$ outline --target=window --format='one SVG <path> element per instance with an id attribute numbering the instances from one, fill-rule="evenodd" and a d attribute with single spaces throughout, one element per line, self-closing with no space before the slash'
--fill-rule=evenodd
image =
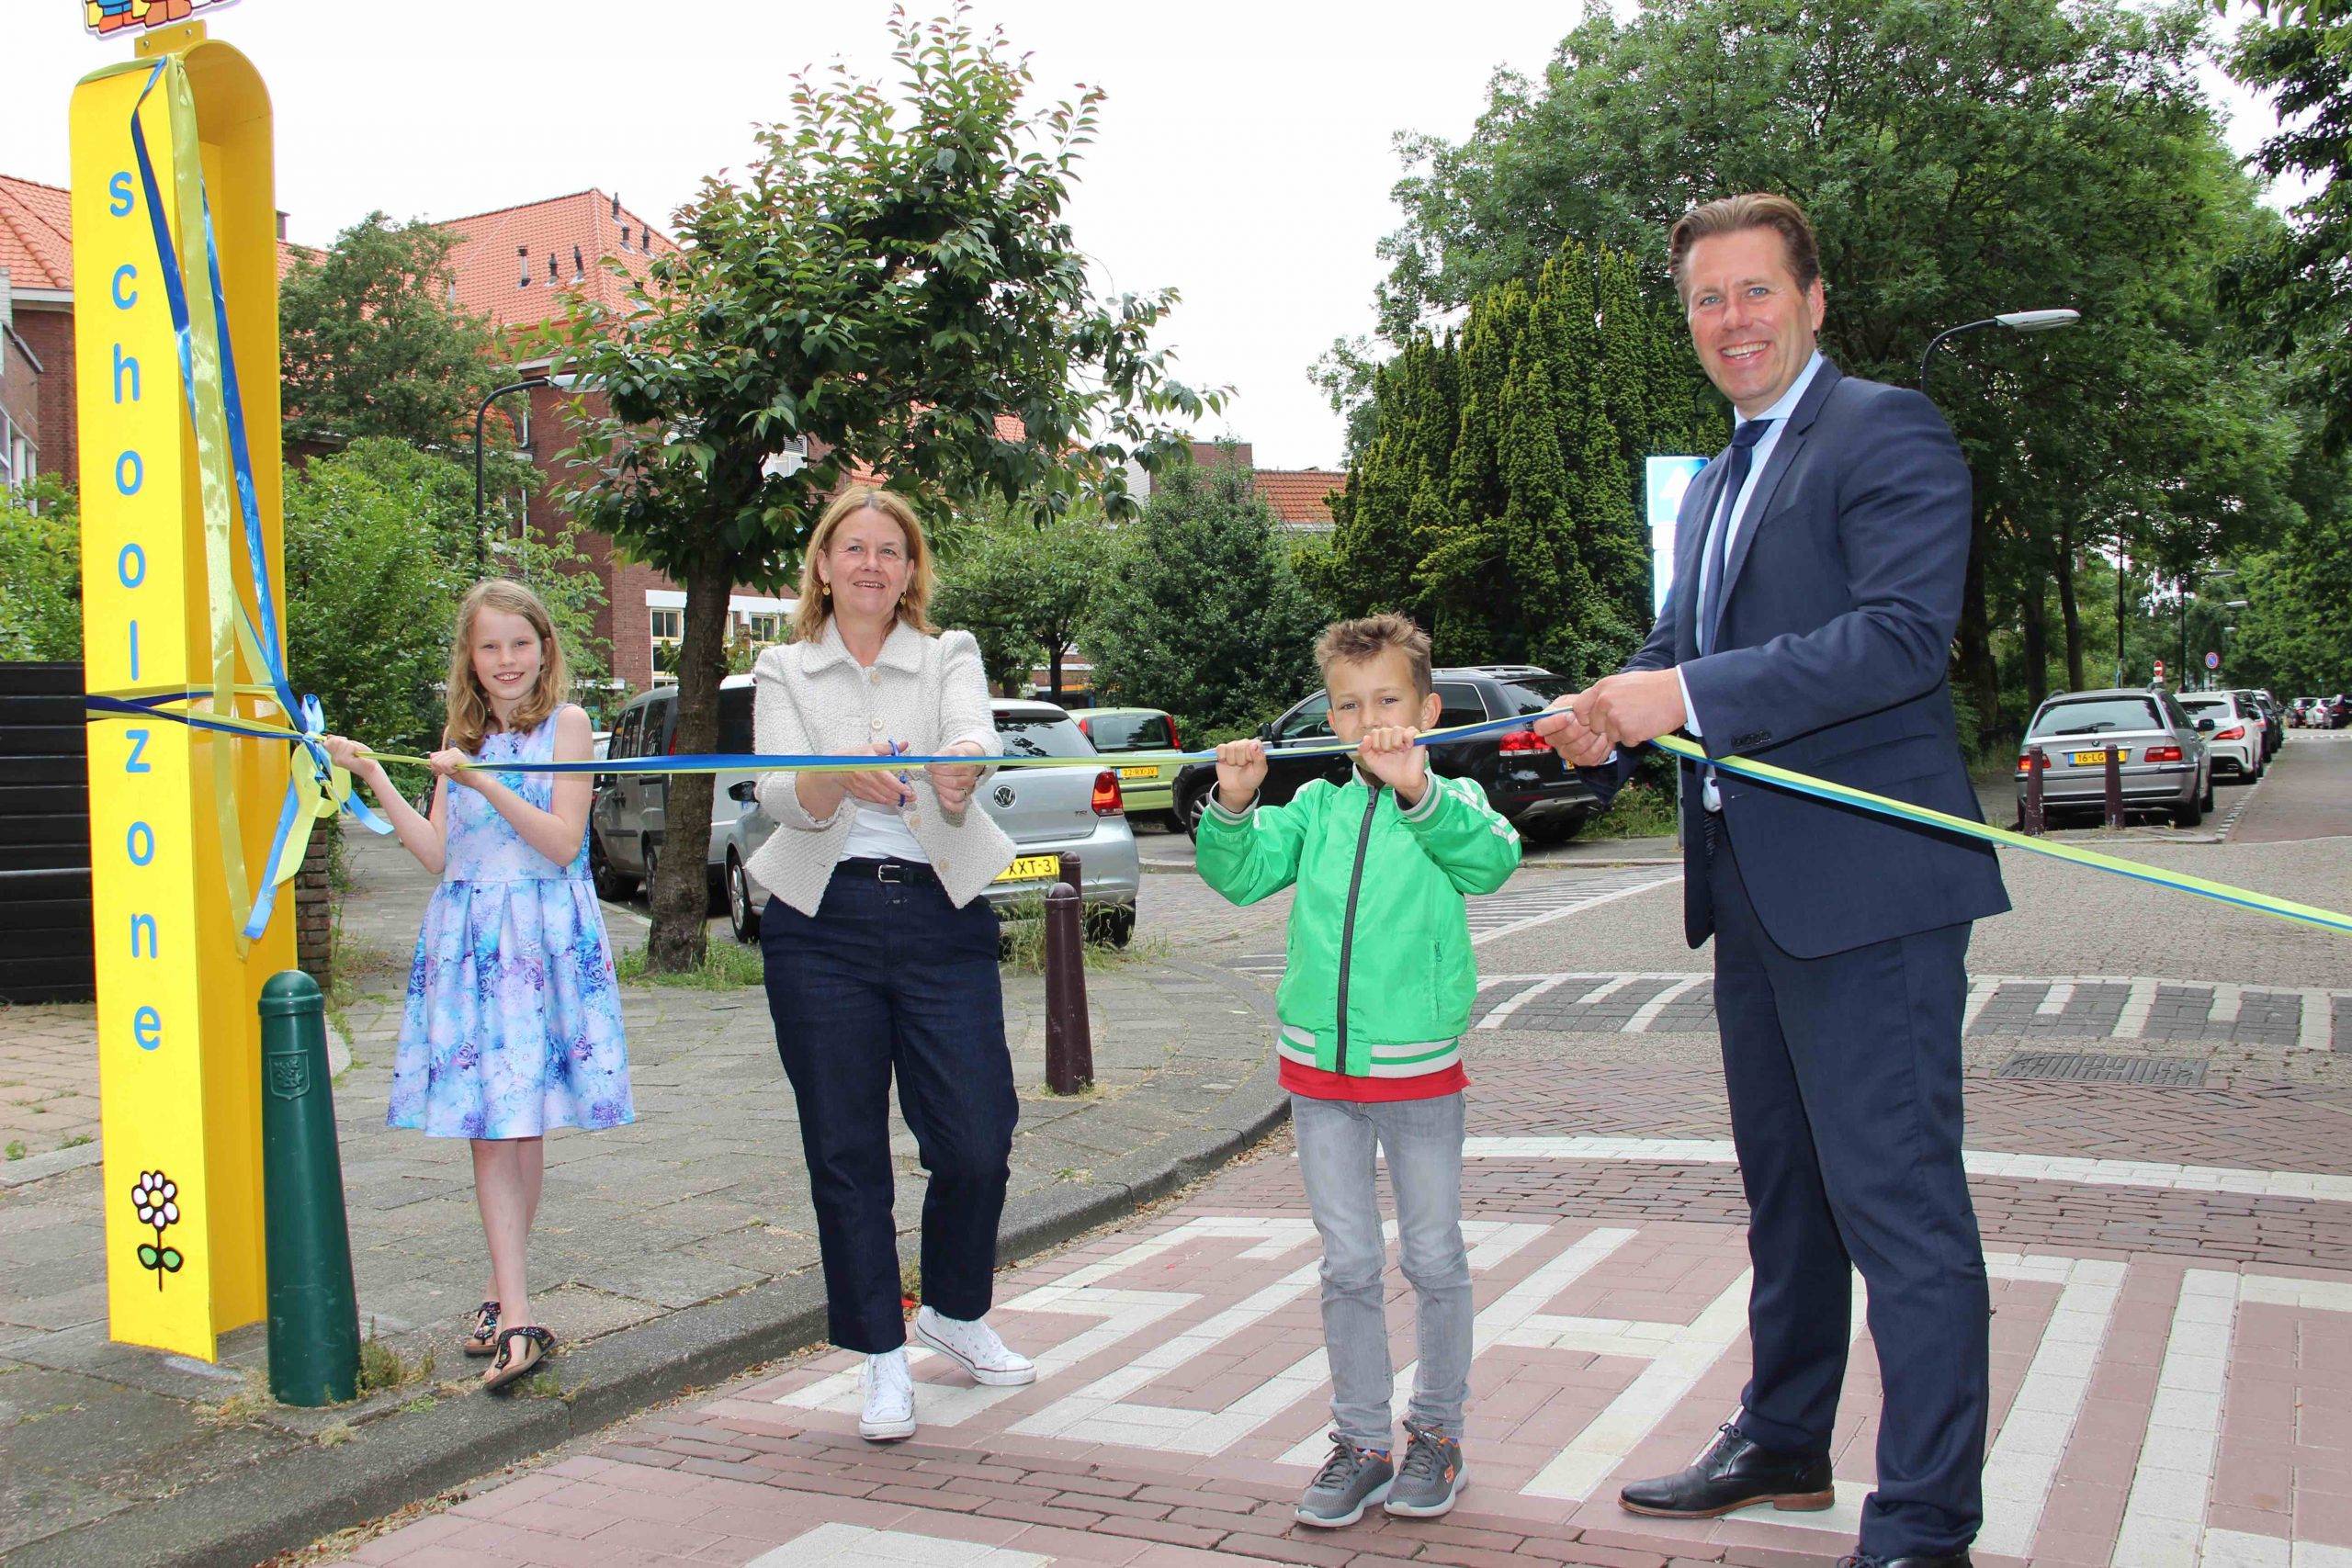
<path id="1" fill-rule="evenodd" d="M 744 618 L 747 635 L 752 641 L 763 644 L 773 644 L 782 639 L 782 615 L 776 613 L 759 612 L 748 614 Z"/>
<path id="2" fill-rule="evenodd" d="M 2131 730 L 2167 729 L 2153 702 L 2144 696 L 2093 698 L 2052 704 L 2036 717 L 2030 732 L 2033 738 Z"/>
<path id="3" fill-rule="evenodd" d="M 1098 750 L 1104 753 L 1143 751 L 1171 748 L 1174 744 L 1172 722 L 1166 714 L 1153 712 L 1094 715 L 1083 726 Z"/>
<path id="4" fill-rule="evenodd" d="M 718 750 L 722 754 L 747 754 L 755 750 L 753 733 L 753 688 L 749 685 L 723 687 L 719 693 Z"/>
<path id="5" fill-rule="evenodd" d="M 649 611 L 649 620 L 652 637 L 658 641 L 676 641 L 682 637 L 682 609 L 667 609 L 656 608 Z"/>
<path id="6" fill-rule="evenodd" d="M 1517 678 L 1498 683 L 1508 714 L 1518 716 L 1539 713 L 1548 708 L 1556 697 L 1572 693 L 1577 689 L 1574 682 L 1564 677 L 1553 675 Z"/>
<path id="7" fill-rule="evenodd" d="M 1435 683 L 1435 690 L 1443 705 L 1436 728 L 1446 728 L 1484 722 L 1488 716 L 1482 698 L 1476 687 L 1466 683 L 1442 682 Z"/>
<path id="8" fill-rule="evenodd" d="M 632 705 L 624 712 L 608 744 L 607 760 L 634 757 L 639 754 L 639 746 L 642 734 L 644 709 L 643 705 Z"/>
<path id="9" fill-rule="evenodd" d="M 1006 756 L 1060 757 L 1081 757 L 1096 755 L 1095 749 L 1069 716 L 1057 710 L 1035 709 L 1000 710 L 995 716 L 995 725 Z"/>
<path id="10" fill-rule="evenodd" d="M 1319 694 L 1304 704 L 1281 722 L 1275 737 L 1276 744 L 1288 744 L 1334 738 L 1329 720 L 1329 694 Z"/>

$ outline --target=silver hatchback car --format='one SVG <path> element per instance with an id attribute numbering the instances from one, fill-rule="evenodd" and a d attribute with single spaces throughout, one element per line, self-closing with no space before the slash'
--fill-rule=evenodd
<path id="1" fill-rule="evenodd" d="M 1115 764 L 1095 769 L 1081 767 L 1001 769 L 983 784 L 976 801 L 1016 843 L 1017 858 L 985 894 L 999 910 L 1038 897 L 1058 875 L 1061 854 L 1080 857 L 1082 898 L 1090 930 L 1122 947 L 1132 939 L 1140 879 L 1139 856 L 1125 807 Z M 739 811 L 718 838 L 730 925 L 740 942 L 753 942 L 769 894 L 748 871 L 751 858 L 775 825 L 757 806 L 752 779 L 737 779 L 728 792 Z M 994 722 L 1005 756 L 1094 757 L 1096 748 L 1063 708 L 1037 700 L 994 699 Z"/>
<path id="2" fill-rule="evenodd" d="M 2126 810 L 2163 810 L 2180 827 L 2195 827 L 2213 804 L 2211 764 L 2205 735 L 2214 728 L 2210 720 L 2193 720 L 2168 692 L 2159 689 L 2106 689 L 2052 695 L 2035 714 L 2023 742 L 2014 775 L 2021 814 L 2036 752 L 2041 756 L 2043 806 L 2047 816 L 2103 808 L 2109 753 L 2116 752 Z"/>

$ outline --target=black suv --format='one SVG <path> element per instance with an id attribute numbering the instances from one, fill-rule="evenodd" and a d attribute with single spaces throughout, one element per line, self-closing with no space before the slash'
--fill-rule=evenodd
<path id="1" fill-rule="evenodd" d="M 1482 786 L 1491 805 L 1533 843 L 1559 842 L 1572 837 L 1600 807 L 1595 791 L 1531 731 L 1432 743 L 1429 765 L 1443 777 L 1473 779 Z M 1544 711 L 1555 697 L 1577 690 L 1573 682 L 1529 665 L 1437 669 L 1433 682 L 1443 706 L 1437 727 L 1444 728 Z M 1352 763 L 1351 754 L 1335 754 L 1294 758 L 1272 756 L 1260 798 L 1264 805 L 1284 805 L 1306 784 L 1319 777 L 1343 782 Z M 1331 740 L 1328 694 L 1317 691 L 1258 732 L 1270 747 Z M 1215 762 L 1202 761 L 1184 766 L 1172 785 L 1172 807 L 1188 832 L 1194 833 L 1216 779 Z"/>

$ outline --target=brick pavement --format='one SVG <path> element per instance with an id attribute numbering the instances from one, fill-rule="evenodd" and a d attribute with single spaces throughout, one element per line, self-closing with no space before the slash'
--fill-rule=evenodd
<path id="1" fill-rule="evenodd" d="M 471 1563 L 1203 1563 L 1230 1558 L 1363 1568 L 1396 1564 L 1821 1567 L 1846 1548 L 1872 1471 L 1877 1375 L 1860 1315 L 1835 1448 L 1839 1503 L 1832 1512 L 1686 1523 L 1630 1518 L 1612 1505 L 1614 1484 L 1681 1463 L 1733 1409 L 1746 1370 L 1744 1207 L 1732 1165 L 1639 1151 L 1696 1147 L 1726 1133 L 1719 1080 L 1704 1067 L 1577 1064 L 1510 1055 L 1477 1063 L 1465 1196 L 1480 1319 L 1467 1450 L 1474 1485 L 1444 1521 L 1368 1520 L 1338 1533 L 1295 1527 L 1288 1507 L 1318 1457 L 1325 1417 L 1313 1234 L 1285 1145 L 1228 1170 L 1176 1208 L 1006 1277 L 997 1321 L 1042 1361 L 1035 1388 L 978 1391 L 922 1362 L 918 1439 L 883 1450 L 855 1439 L 853 1359 L 818 1354 L 663 1411 L 358 1547 L 352 1561 L 421 1568 Z M 2352 1562 L 2352 1204 L 2166 1186 L 2213 1165 L 2352 1180 L 2343 1104 L 2259 1081 L 2181 1089 L 1973 1077 L 1969 1145 L 2009 1170 L 2064 1154 L 2086 1179 L 1975 1178 L 1993 1275 L 1995 1409 L 1980 1564 L 2044 1568 L 2342 1568 Z M 1406 1286 L 1390 1274 L 1397 1365 L 1412 1355 Z M 1611 1151 L 1599 1158 L 1524 1158 L 1512 1151 L 1552 1145 Z M 1550 1036 L 1563 1059 L 1593 1037 Z"/>
<path id="2" fill-rule="evenodd" d="M 332 1413 L 265 1406 L 249 1421 L 223 1420 L 209 1408 L 243 1390 L 267 1353 L 264 1325 L 248 1324 L 223 1337 L 219 1366 L 107 1339 L 96 1165 L 41 1156 L 0 1165 L 0 1556 L 37 1540 L 60 1562 L 94 1562 L 69 1533 L 93 1525 L 119 1530 L 174 1492 L 302 1458 L 322 1428 L 344 1425 L 426 1452 L 436 1438 L 387 1437 L 424 1424 L 456 1444 L 474 1440 L 462 1407 L 448 1401 L 470 1375 L 447 1332 L 484 1292 L 480 1227 L 465 1146 L 383 1125 L 407 955 L 431 881 L 398 849 L 354 834 L 348 840 L 360 892 L 345 906 L 359 993 L 343 1012 L 355 1061 L 334 1092 L 362 1325 L 414 1368 L 433 1353 L 434 1376 Z M 760 991 L 628 987 L 624 998 L 639 1122 L 630 1127 L 549 1139 L 546 1200 L 531 1246 L 534 1307 L 597 1376 L 685 1379 L 662 1368 L 729 1371 L 805 1340 L 817 1251 L 793 1099 L 776 1064 L 772 1026 Z M 1264 1044 L 1266 999 L 1248 982 L 1171 953 L 1090 976 L 1097 1090 L 1068 1099 L 1045 1093 L 1043 981 L 1007 976 L 1006 1023 L 1023 1100 L 1007 1224 L 1033 1247 L 1068 1234 L 1074 1215 L 1121 1211 L 1272 1115 L 1277 1105 Z M 95 1060 L 89 1008 L 9 1009 L 0 1022 L 0 1079 L 67 1083 Z M 911 1236 L 924 1187 L 911 1135 L 893 1116 L 899 1224 Z M 46 1122 L 83 1107 L 96 1134 L 96 1093 L 47 1101 Z M 6 1182 L 12 1165 L 38 1179 Z"/>
<path id="3" fill-rule="evenodd" d="M 20 1007 L 0 1004 L 0 1154 L 9 1162 L 78 1146 L 97 1138 L 99 1128 L 93 1003 Z"/>

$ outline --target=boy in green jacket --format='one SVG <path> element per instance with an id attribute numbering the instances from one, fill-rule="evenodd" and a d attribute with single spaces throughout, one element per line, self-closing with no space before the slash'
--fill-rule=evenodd
<path id="1" fill-rule="evenodd" d="M 1473 782 L 1434 776 L 1414 738 L 1439 719 L 1428 637 L 1403 615 L 1385 615 L 1332 625 L 1317 645 L 1335 736 L 1360 748 L 1348 782 L 1313 781 L 1283 807 L 1254 804 L 1268 768 L 1261 742 L 1242 739 L 1218 748 L 1217 785 L 1199 823 L 1196 864 L 1209 886 L 1245 906 L 1295 884 L 1284 976 L 1278 991 L 1280 1085 L 1290 1092 L 1301 1175 L 1324 1250 L 1321 1306 L 1333 1386 L 1334 1449 L 1296 1506 L 1301 1522 L 1329 1529 L 1355 1522 L 1374 1502 L 1397 1517 L 1430 1517 L 1448 1512 L 1466 1478 L 1460 1447 L 1476 1314 L 1460 1218 L 1466 1077 L 1458 1053 L 1477 985 L 1464 895 L 1496 890 L 1520 863 L 1520 839 Z M 1391 1462 L 1391 1369 L 1381 1281 L 1385 1255 L 1375 1179 L 1375 1145 L 1385 1154 L 1396 1198 L 1402 1269 L 1416 1291 L 1419 1358 L 1402 1463 Z"/>

